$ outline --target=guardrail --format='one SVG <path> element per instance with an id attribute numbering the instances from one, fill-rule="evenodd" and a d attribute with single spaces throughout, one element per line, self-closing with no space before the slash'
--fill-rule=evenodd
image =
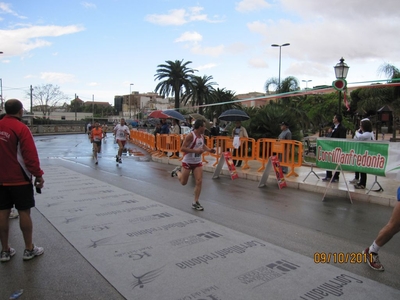
<path id="1" fill-rule="evenodd" d="M 261 162 L 262 166 L 257 171 L 262 173 L 270 157 L 274 155 L 278 155 L 282 166 L 290 167 L 290 171 L 286 176 L 299 176 L 295 171 L 295 167 L 300 167 L 302 164 L 304 148 L 302 142 L 293 140 L 261 139 L 256 140 L 252 138 L 240 138 L 240 147 L 234 151 L 233 140 L 231 137 L 223 136 L 216 136 L 211 138 L 205 137 L 205 141 L 207 146 L 216 150 L 216 154 L 208 153 L 203 153 L 202 158 L 203 162 L 208 163 L 207 156 L 215 157 L 216 161 L 213 166 L 217 165 L 221 157 L 222 153 L 228 151 L 232 153 L 232 160 L 243 160 L 242 170 L 250 169 L 248 162 L 254 160 Z M 159 157 L 165 157 L 169 152 L 172 153 L 170 159 L 183 159 L 175 154 L 181 151 L 181 145 L 185 135 L 167 134 L 157 134 L 156 136 L 150 133 L 131 130 L 131 139 L 134 143 Z"/>

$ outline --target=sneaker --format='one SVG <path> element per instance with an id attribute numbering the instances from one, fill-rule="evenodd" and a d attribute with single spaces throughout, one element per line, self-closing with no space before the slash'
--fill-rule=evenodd
<path id="1" fill-rule="evenodd" d="M 38 247 L 33 245 L 33 249 L 31 250 L 25 249 L 23 255 L 23 260 L 30 260 L 37 256 L 42 255 L 44 252 L 44 248 L 42 247 Z"/>
<path id="2" fill-rule="evenodd" d="M 194 203 L 192 204 L 192 208 L 198 211 L 203 211 L 204 209 L 199 202 Z"/>
<path id="3" fill-rule="evenodd" d="M 9 216 L 10 219 L 14 219 L 19 217 L 19 215 L 16 209 L 14 208 L 12 208 Z"/>
<path id="4" fill-rule="evenodd" d="M 355 178 L 352 180 L 348 182 L 352 184 L 357 184 L 359 181 L 360 180 Z"/>
<path id="5" fill-rule="evenodd" d="M 377 253 L 369 252 L 369 248 L 366 248 L 363 252 L 362 250 L 362 254 L 366 255 L 368 257 L 366 257 L 368 265 L 373 269 L 379 271 L 384 271 L 384 268 L 382 264 L 380 263 L 378 254 Z"/>
<path id="6" fill-rule="evenodd" d="M 98 164 L 98 160 L 96 158 L 95 163 L 97 166 Z"/>
<path id="7" fill-rule="evenodd" d="M 122 163 L 122 159 L 120 157 L 118 160 L 118 163 Z"/>
<path id="8" fill-rule="evenodd" d="M 360 184 L 355 184 L 354 187 L 356 189 L 365 189 L 365 186 Z"/>
<path id="9" fill-rule="evenodd" d="M 119 162 L 119 159 L 117 155 L 116 158 L 116 162 Z"/>
<path id="10" fill-rule="evenodd" d="M 11 257 L 15 255 L 16 254 L 16 250 L 10 247 L 8 251 L 1 251 L 0 257 L 0 261 L 2 262 L 6 262 L 10 261 Z"/>
<path id="11" fill-rule="evenodd" d="M 171 177 L 177 176 L 177 171 L 181 171 L 181 166 L 178 166 L 174 168 L 171 172 Z"/>
<path id="12" fill-rule="evenodd" d="M 333 178 L 332 183 L 335 183 L 339 181 L 339 179 L 337 178 Z"/>
<path id="13" fill-rule="evenodd" d="M 322 179 L 322 181 L 327 182 L 331 181 L 331 178 L 328 178 L 326 177 Z"/>

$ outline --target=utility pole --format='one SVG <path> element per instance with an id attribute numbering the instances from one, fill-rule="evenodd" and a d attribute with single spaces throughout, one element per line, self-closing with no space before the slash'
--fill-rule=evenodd
<path id="1" fill-rule="evenodd" d="M 33 89 L 31 84 L 30 86 L 30 111 L 32 115 L 33 113 Z"/>
<path id="2" fill-rule="evenodd" d="M 75 107 L 75 121 L 77 121 L 77 96 L 75 92 L 74 109 Z"/>

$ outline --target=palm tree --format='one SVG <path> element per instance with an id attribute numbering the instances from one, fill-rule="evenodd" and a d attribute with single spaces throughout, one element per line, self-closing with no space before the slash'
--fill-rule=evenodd
<path id="1" fill-rule="evenodd" d="M 179 110 L 180 103 L 180 99 L 183 95 L 191 90 L 191 85 L 192 75 L 196 70 L 187 67 L 188 64 L 193 63 L 190 61 L 184 62 L 182 61 L 177 60 L 173 61 L 166 61 L 166 64 L 162 64 L 157 66 L 157 74 L 153 75 L 157 78 L 154 79 L 160 81 L 157 85 L 155 89 L 156 92 L 160 91 L 160 95 L 166 97 L 170 95 L 174 96 L 175 100 L 175 109 Z"/>
<path id="2" fill-rule="evenodd" d="M 392 80 L 392 82 L 399 82 L 400 80 L 400 70 L 396 67 L 393 65 L 387 63 L 380 66 L 378 72 L 382 74 L 383 73 L 384 74 Z M 397 87 L 394 87 L 393 93 L 394 99 L 398 99 L 400 96 L 400 87 L 396 86 Z"/>
<path id="3" fill-rule="evenodd" d="M 186 100 L 185 103 L 186 105 L 190 100 L 194 106 L 199 106 L 199 111 L 198 109 L 199 114 L 203 115 L 203 109 L 202 104 L 210 104 L 212 101 L 212 93 L 214 90 L 213 86 L 218 84 L 214 82 L 210 82 L 214 77 L 203 75 L 202 77 L 198 76 L 192 76 L 192 90 L 184 96 Z"/>
<path id="4" fill-rule="evenodd" d="M 271 91 L 271 86 L 275 88 L 275 92 L 276 94 L 280 94 L 292 92 L 300 90 L 300 87 L 299 82 L 297 78 L 292 76 L 288 76 L 281 81 L 280 86 L 277 78 L 273 77 L 267 80 L 265 84 L 265 91 L 269 94 Z M 282 98 L 284 99 L 281 102 L 290 102 L 290 97 L 286 98 Z"/>
<path id="5" fill-rule="evenodd" d="M 235 99 L 235 92 L 234 92 L 230 90 L 226 90 L 225 88 L 219 89 L 221 88 L 216 88 L 211 94 L 211 99 L 212 99 L 210 104 L 215 104 L 217 105 L 208 106 L 206 109 L 205 115 L 211 120 L 215 117 L 217 117 L 221 115 L 223 111 L 233 108 L 239 108 L 242 106 L 241 105 L 237 103 L 232 103 Z"/>

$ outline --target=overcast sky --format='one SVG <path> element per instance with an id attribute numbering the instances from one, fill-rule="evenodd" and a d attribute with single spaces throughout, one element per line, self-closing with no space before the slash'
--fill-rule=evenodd
<path id="1" fill-rule="evenodd" d="M 4 99 L 17 98 L 23 100 L 25 106 L 29 107 L 29 99 L 26 95 L 30 85 L 52 84 L 60 86 L 61 90 L 73 100 L 75 93 L 83 100 L 107 101 L 113 104 L 114 96 L 136 91 L 143 93 L 153 91 L 157 83 L 154 76 L 158 65 L 168 60 L 193 61 L 189 66 L 199 71 L 194 74 L 212 76 L 218 87 L 231 90 L 238 94 L 250 92 L 263 92 L 266 79 L 279 76 L 279 48 L 273 48 L 270 44 L 291 44 L 281 48 L 281 77 L 294 76 L 300 81 L 302 89 L 306 87 L 304 80 L 312 80 L 307 86 L 330 85 L 335 78 L 333 67 L 342 56 L 350 67 L 347 79 L 348 84 L 386 79 L 377 71 L 384 62 L 400 67 L 400 40 L 398 36 L 400 25 L 400 0 L 373 1 L 369 0 L 244 0 L 240 1 L 218 0 L 101 0 L 97 1 L 53 0 L 15 0 L 0 3 L 0 70 Z"/>

